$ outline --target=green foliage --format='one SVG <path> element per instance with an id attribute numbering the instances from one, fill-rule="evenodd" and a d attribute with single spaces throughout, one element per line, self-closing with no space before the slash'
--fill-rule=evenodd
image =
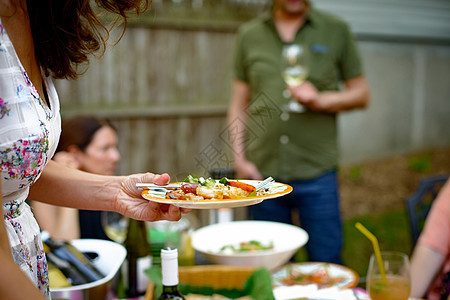
<path id="1" fill-rule="evenodd" d="M 429 172 L 432 168 L 432 161 L 430 156 L 428 155 L 423 155 L 421 156 L 411 157 L 409 161 L 409 165 L 410 169 L 416 172 L 424 173 Z"/>
<path id="2" fill-rule="evenodd" d="M 381 251 L 399 251 L 410 255 L 412 251 L 412 245 L 406 212 L 403 210 L 398 211 L 391 211 L 375 215 L 370 215 L 348 219 L 344 223 L 343 229 L 344 233 L 344 237 L 343 258 L 344 264 L 356 271 L 362 277 L 366 276 L 368 264 L 370 256 L 373 252 L 373 248 L 371 242 L 360 232 L 354 226 L 357 221 L 362 224 L 377 237 Z"/>
<path id="3" fill-rule="evenodd" d="M 358 165 L 352 167 L 348 170 L 348 174 L 347 174 L 350 180 L 354 181 L 358 181 L 361 180 L 362 176 L 362 167 Z"/>
<path id="4" fill-rule="evenodd" d="M 162 293 L 162 279 L 161 266 L 159 265 L 153 265 L 151 268 L 147 269 L 144 271 L 151 281 L 154 283 L 155 287 L 154 293 L 157 297 L 158 296 Z"/>
<path id="5" fill-rule="evenodd" d="M 370 215 L 352 218 L 344 220 L 343 228 L 344 242 L 342 255 L 343 263 L 358 273 L 361 278 L 366 277 L 367 270 L 370 256 L 373 252 L 373 248 L 371 243 L 360 231 L 355 228 L 355 223 L 359 222 L 377 237 L 381 251 L 398 251 L 403 252 L 409 255 L 412 253 L 412 245 L 406 212 L 403 210 L 386 212 L 375 215 Z M 303 247 L 295 254 L 294 261 L 299 262 L 308 261 L 305 247 Z"/>
<path id="6" fill-rule="evenodd" d="M 234 1 L 228 0 L 224 1 L 210 0 L 204 0 L 202 1 L 161 1 L 157 3 L 154 1 L 150 9 L 140 15 L 130 20 L 130 26 L 136 25 L 161 26 L 192 28 L 214 28 L 222 30 L 236 29 L 238 25 L 253 18 L 270 9 L 270 5 L 265 1 Z"/>
<path id="7" fill-rule="evenodd" d="M 301 247 L 297 252 L 294 257 L 294 262 L 304 262 L 308 261 L 308 257 L 307 254 L 306 249 L 305 247 Z"/>
<path id="8" fill-rule="evenodd" d="M 182 284 L 179 285 L 180 292 L 185 295 L 192 294 L 208 295 L 211 296 L 215 294 L 222 295 L 227 297 L 231 299 L 234 299 L 246 296 L 252 296 L 252 299 L 265 300 L 275 300 L 272 290 L 271 274 L 266 268 L 261 268 L 254 271 L 247 280 L 244 285 L 243 289 L 229 288 L 216 288 L 209 286 L 198 286 Z"/>

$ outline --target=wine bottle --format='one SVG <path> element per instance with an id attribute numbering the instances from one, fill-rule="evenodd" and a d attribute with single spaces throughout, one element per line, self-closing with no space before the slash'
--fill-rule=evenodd
<path id="1" fill-rule="evenodd" d="M 55 241 L 51 239 L 49 233 L 42 232 L 41 235 L 42 241 L 50 248 L 50 252 L 46 254 L 48 258 L 50 253 L 61 260 L 69 263 L 71 268 L 74 268 L 85 278 L 86 282 L 91 282 L 99 280 L 103 278 L 104 276 L 91 262 L 89 258 L 82 253 L 69 243 L 64 241 Z"/>
<path id="2" fill-rule="evenodd" d="M 163 292 L 158 298 L 158 300 L 169 300 L 167 299 L 176 300 L 180 300 L 185 299 L 179 291 L 178 286 L 179 282 L 178 271 L 178 253 L 177 249 L 161 249 L 161 258 L 162 278 Z"/>
<path id="3" fill-rule="evenodd" d="M 127 235 L 124 243 L 127 251 L 127 267 L 125 279 L 125 285 L 127 297 L 135 297 L 144 295 L 146 291 L 149 282 L 148 278 L 143 271 L 151 266 L 151 249 L 149 241 L 145 222 L 132 219 L 130 219 L 128 225 Z"/>
<path id="4" fill-rule="evenodd" d="M 50 288 L 63 288 L 72 286 L 71 281 L 72 283 L 72 280 L 67 278 L 64 274 L 55 264 L 51 262 L 47 259 L 48 273 Z"/>
<path id="5" fill-rule="evenodd" d="M 50 252 L 46 253 L 48 264 L 49 274 L 51 287 L 55 288 L 78 285 L 88 283 L 88 281 L 77 269 L 72 266 L 66 261 L 57 257 L 54 253 Z M 63 273 L 62 277 L 54 268 L 56 268 Z"/>

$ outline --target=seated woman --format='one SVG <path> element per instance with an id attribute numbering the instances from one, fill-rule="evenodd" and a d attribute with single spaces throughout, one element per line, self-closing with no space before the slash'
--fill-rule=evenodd
<path id="1" fill-rule="evenodd" d="M 80 116 L 63 121 L 61 138 L 55 155 L 53 159 L 58 162 L 70 167 L 96 174 L 107 175 L 114 175 L 116 170 L 116 166 L 120 159 L 120 155 L 117 146 L 118 142 L 117 133 L 113 126 L 105 120 L 100 120 L 92 117 Z M 101 222 L 101 211 L 78 210 L 70 208 L 54 206 L 39 202 L 32 202 L 33 211 L 41 229 L 49 232 L 52 238 L 69 240 L 79 238 L 108 239 L 103 229 Z"/>
<path id="2" fill-rule="evenodd" d="M 414 251 L 411 261 L 411 297 L 425 298 L 431 300 L 443 300 L 450 299 L 450 202 L 450 178 L 441 190 L 438 196 L 434 201 L 423 230 Z"/>

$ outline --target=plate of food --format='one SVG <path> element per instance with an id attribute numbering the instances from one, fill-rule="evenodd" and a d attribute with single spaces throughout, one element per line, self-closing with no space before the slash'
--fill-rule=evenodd
<path id="1" fill-rule="evenodd" d="M 256 190 L 263 181 L 259 180 L 242 180 L 223 178 L 219 180 L 210 178 L 206 179 L 190 175 L 182 182 L 171 183 L 169 186 L 163 186 L 159 188 L 151 185 L 141 184 L 137 187 L 143 188 L 142 196 L 146 199 L 155 202 L 174 205 L 185 208 L 198 209 L 232 208 L 253 205 L 268 199 L 276 198 L 289 193 L 294 189 L 289 185 L 273 181 L 268 181 L 264 188 Z"/>
<path id="2" fill-rule="evenodd" d="M 294 255 L 298 249 L 306 244 L 308 240 L 308 235 L 306 231 L 297 226 L 279 222 L 267 221 L 248 220 L 244 221 L 236 221 L 213 224 L 202 227 L 196 230 L 192 234 L 192 245 L 195 250 L 202 255 L 211 263 L 221 265 L 251 266 L 264 267 L 271 271 L 287 263 Z"/>
<path id="3" fill-rule="evenodd" d="M 340 289 L 352 288 L 358 285 L 359 276 L 356 272 L 349 268 L 338 264 L 318 262 L 305 262 L 301 263 L 292 263 L 284 266 L 279 270 L 272 274 L 274 286 L 282 286 L 305 285 L 316 284 L 320 290 L 320 288 L 338 287 Z"/>

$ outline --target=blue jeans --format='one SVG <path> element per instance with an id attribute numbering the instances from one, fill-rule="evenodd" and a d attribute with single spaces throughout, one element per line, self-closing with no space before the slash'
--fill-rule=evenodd
<path id="1" fill-rule="evenodd" d="M 292 224 L 291 212 L 295 209 L 298 210 L 301 227 L 309 234 L 309 238 L 306 248 L 309 260 L 314 261 L 328 262 L 341 264 L 342 232 L 342 228 L 339 204 L 338 184 L 336 171 L 332 171 L 313 179 L 292 182 L 288 182 L 293 188 L 292 192 L 284 197 L 266 200 L 259 204 L 249 207 L 250 218 L 257 220 L 261 220 L 274 221 Z"/>

